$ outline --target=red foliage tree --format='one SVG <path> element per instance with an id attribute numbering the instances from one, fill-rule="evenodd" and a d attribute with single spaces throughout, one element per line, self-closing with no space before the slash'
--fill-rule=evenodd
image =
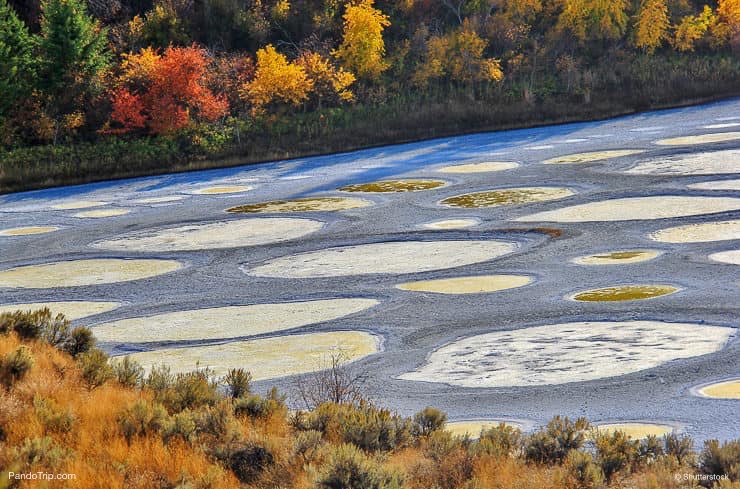
<path id="1" fill-rule="evenodd" d="M 111 120 L 120 127 L 109 132 L 127 132 L 144 129 L 153 134 L 170 134 L 194 121 L 202 120 L 213 121 L 226 114 L 229 108 L 228 102 L 223 96 L 215 95 L 206 87 L 207 77 L 207 68 L 210 62 L 210 58 L 205 50 L 194 45 L 190 47 L 168 47 L 161 56 L 155 51 L 144 49 L 140 53 L 127 56 L 123 64 L 123 73 L 119 79 L 120 87 L 112 92 L 112 109 Z"/>

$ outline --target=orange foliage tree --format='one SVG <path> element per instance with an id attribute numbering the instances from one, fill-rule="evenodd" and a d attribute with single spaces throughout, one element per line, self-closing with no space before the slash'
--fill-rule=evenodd
<path id="1" fill-rule="evenodd" d="M 215 95 L 206 85 L 208 67 L 210 58 L 205 50 L 194 45 L 190 47 L 168 47 L 161 56 L 158 51 L 150 48 L 143 49 L 137 54 L 129 54 L 124 57 L 118 89 L 113 90 L 111 99 L 112 105 L 111 121 L 119 127 L 107 130 L 111 132 L 127 132 L 144 129 L 153 134 L 170 134 L 186 126 L 192 121 L 214 121 L 226 114 L 229 108 L 228 103 L 224 97 Z"/>

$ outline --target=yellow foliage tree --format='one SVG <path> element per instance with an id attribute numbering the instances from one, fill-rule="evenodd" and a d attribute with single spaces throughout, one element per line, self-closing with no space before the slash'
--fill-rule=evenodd
<path id="1" fill-rule="evenodd" d="M 484 58 L 483 54 L 488 43 L 475 32 L 471 23 L 466 20 L 460 29 L 445 36 L 434 36 L 428 39 L 425 60 L 418 68 L 414 76 L 414 82 L 420 86 L 426 86 L 431 79 L 440 79 L 446 77 L 453 81 L 464 83 L 468 83 L 476 81 L 500 81 L 504 76 L 499 61 L 492 58 Z"/>
<path id="2" fill-rule="evenodd" d="M 140 83 L 150 79 L 152 74 L 161 58 L 161 56 L 157 50 L 151 47 L 147 47 L 136 53 L 122 54 L 123 59 L 121 64 L 122 72 L 119 80 L 122 84 L 129 83 Z"/>
<path id="3" fill-rule="evenodd" d="M 570 31 L 581 41 L 607 39 L 619 39 L 625 31 L 628 20 L 626 10 L 629 4 L 627 0 L 565 0 L 564 9 L 559 18 L 559 26 Z"/>
<path id="4" fill-rule="evenodd" d="M 665 0 L 642 0 L 636 19 L 634 37 L 634 45 L 642 49 L 648 53 L 653 53 L 668 37 L 668 31 L 670 24 L 668 13 L 668 7 Z"/>
<path id="5" fill-rule="evenodd" d="M 542 0 L 506 0 L 505 5 L 505 14 L 511 19 L 520 23 L 531 23 L 535 18 L 543 9 L 543 5 Z"/>
<path id="6" fill-rule="evenodd" d="M 281 101 L 296 106 L 307 100 L 313 87 L 313 82 L 308 76 L 304 68 L 297 64 L 289 62 L 285 56 L 277 52 L 271 44 L 256 52 L 257 61 L 254 79 L 244 85 L 240 91 L 240 95 L 252 104 L 254 113 L 261 113 L 267 105 L 274 101 Z"/>
<path id="7" fill-rule="evenodd" d="M 740 45 L 740 0 L 719 0 L 718 8 L 717 12 L 721 18 L 722 22 L 728 26 L 728 37 L 733 38 L 733 44 Z"/>
<path id="8" fill-rule="evenodd" d="M 355 76 L 351 73 L 341 68 L 333 66 L 330 60 L 315 52 L 304 52 L 294 63 L 303 68 L 308 78 L 313 86 L 313 95 L 316 99 L 320 107 L 323 101 L 334 99 L 341 102 L 348 102 L 353 100 L 354 94 L 349 88 L 356 80 Z"/>
<path id="9" fill-rule="evenodd" d="M 676 27 L 675 36 L 672 42 L 675 49 L 682 52 L 691 51 L 695 49 L 696 42 L 702 38 L 712 26 L 716 24 L 718 20 L 711 7 L 705 5 L 703 11 L 699 14 L 695 16 L 687 16 L 683 17 L 680 24 Z"/>
<path id="10" fill-rule="evenodd" d="M 345 68 L 363 78 L 371 80 L 377 79 L 384 70 L 388 68 L 388 64 L 384 61 L 385 45 L 382 35 L 384 29 L 390 25 L 389 17 L 373 6 L 373 0 L 360 0 L 357 4 L 348 4 L 343 19 L 343 40 L 340 45 L 332 54 L 341 60 Z"/>

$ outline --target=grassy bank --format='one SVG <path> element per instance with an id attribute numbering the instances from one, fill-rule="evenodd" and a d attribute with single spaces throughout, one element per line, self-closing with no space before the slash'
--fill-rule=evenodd
<path id="1" fill-rule="evenodd" d="M 352 377 L 339 368 L 330 374 L 304 380 L 301 393 L 312 392 L 310 409 L 289 413 L 284 396 L 273 390 L 265 396 L 251 392 L 249 373 L 235 369 L 223 378 L 213 379 L 207 369 L 172 376 L 166 368 L 156 368 L 146 375 L 141 367 L 125 358 L 112 360 L 95 348 L 90 331 L 83 327 L 71 329 L 68 322 L 45 311 L 0 314 L 0 488 L 43 487 L 43 481 L 24 480 L 22 473 L 73 474 L 73 480 L 49 482 L 47 487 L 102 488 L 136 488 L 407 489 L 583 489 L 633 488 L 637 489 L 740 488 L 740 440 L 721 444 L 710 440 L 697 452 L 690 437 L 679 435 L 632 440 L 621 432 L 595 432 L 585 419 L 554 418 L 548 425 L 530 434 L 503 424 L 462 438 L 445 431 L 446 414 L 430 407 L 407 419 L 362 398 L 362 390 L 351 384 L 336 384 L 352 395 L 337 399 L 321 398 L 319 392 L 338 392 L 315 382 L 344 382 Z"/>

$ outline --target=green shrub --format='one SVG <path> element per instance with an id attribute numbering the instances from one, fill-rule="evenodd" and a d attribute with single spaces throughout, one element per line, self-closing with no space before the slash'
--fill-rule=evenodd
<path id="1" fill-rule="evenodd" d="M 108 363 L 109 357 L 101 350 L 97 349 L 93 349 L 77 356 L 77 363 L 81 370 L 82 379 L 87 383 L 88 388 L 93 389 L 102 385 L 115 376 L 113 369 Z"/>
<path id="2" fill-rule="evenodd" d="M 194 414 L 190 410 L 186 409 L 181 412 L 175 414 L 170 417 L 170 421 L 167 425 L 162 435 L 163 440 L 166 444 L 171 440 L 178 437 L 187 442 L 191 443 L 195 436 L 197 428 Z"/>
<path id="3" fill-rule="evenodd" d="M 117 380 L 123 386 L 132 388 L 142 384 L 144 380 L 144 371 L 143 367 L 128 356 L 124 356 L 121 360 L 117 359 L 112 362 L 113 369 Z"/>
<path id="4" fill-rule="evenodd" d="M 138 400 L 131 406 L 126 409 L 119 415 L 117 420 L 121 431 L 129 443 L 137 436 L 146 436 L 152 434 L 160 434 L 169 426 L 170 420 L 166 410 L 160 403 L 150 403 L 144 400 Z"/>
<path id="5" fill-rule="evenodd" d="M 43 425 L 45 430 L 49 432 L 60 433 L 66 433 L 70 431 L 74 425 L 76 420 L 72 412 L 68 409 L 63 409 L 52 399 L 46 399 L 38 396 L 34 396 L 33 403 L 35 412 L 37 417 Z"/>
<path id="6" fill-rule="evenodd" d="M 227 387 L 229 395 L 234 399 L 241 398 L 250 393 L 251 383 L 252 377 L 250 373 L 240 368 L 238 369 L 230 369 L 227 373 L 223 380 L 223 382 Z"/>
<path id="7" fill-rule="evenodd" d="M 171 389 L 170 408 L 172 411 L 177 412 L 187 408 L 193 410 L 201 406 L 212 405 L 218 400 L 217 384 L 211 381 L 211 371 L 207 369 L 200 369 L 192 372 L 177 374 L 174 379 Z"/>
<path id="8" fill-rule="evenodd" d="M 413 418 L 413 433 L 418 436 L 427 436 L 433 432 L 444 428 L 444 426 L 447 421 L 447 414 L 441 410 L 431 407 L 427 407 L 420 412 L 415 414 Z"/>
<path id="9" fill-rule="evenodd" d="M 294 440 L 293 455 L 301 460 L 304 465 L 318 462 L 322 460 L 327 449 L 327 445 L 324 441 L 321 432 L 312 430 L 302 431 L 297 433 Z"/>
<path id="10" fill-rule="evenodd" d="M 153 390 L 156 396 L 160 398 L 170 389 L 174 382 L 175 377 L 174 376 L 167 365 L 161 364 L 163 365 L 153 366 L 145 380 L 145 385 Z"/>
<path id="11" fill-rule="evenodd" d="M 471 444 L 468 438 L 455 437 L 450 432 L 443 430 L 439 430 L 431 433 L 429 437 L 423 441 L 422 448 L 424 452 L 425 456 L 439 463 L 449 458 L 453 452 L 467 448 Z"/>
<path id="12" fill-rule="evenodd" d="M 616 431 L 604 433 L 597 433 L 594 441 L 597 455 L 597 460 L 605 476 L 607 481 L 611 481 L 613 475 L 621 470 L 631 468 L 638 458 L 640 442 L 636 440 L 632 440 L 622 431 L 616 430 Z"/>
<path id="13" fill-rule="evenodd" d="M 318 481 L 320 488 L 329 489 L 399 489 L 403 486 L 403 481 L 400 475 L 384 469 L 353 445 L 343 444 L 332 450 L 325 470 Z"/>
<path id="14" fill-rule="evenodd" d="M 578 450 L 571 450 L 566 457 L 564 463 L 564 467 L 566 470 L 568 482 L 568 487 L 580 489 L 596 489 L 604 486 L 604 475 L 600 466 L 595 463 L 592 455 Z"/>
<path id="15" fill-rule="evenodd" d="M 222 401 L 212 406 L 206 406 L 195 412 L 195 422 L 197 432 L 209 435 L 222 442 L 229 440 L 237 440 L 241 437 L 239 427 L 234 416 L 230 403 L 226 401 Z"/>
<path id="16" fill-rule="evenodd" d="M 76 357 L 93 349 L 95 343 L 95 339 L 93 333 L 89 328 L 80 326 L 81 327 L 75 327 L 71 332 L 66 342 L 62 345 L 62 349 L 74 357 Z"/>
<path id="17" fill-rule="evenodd" d="M 14 449 L 14 459 L 21 464 L 22 470 L 25 471 L 31 468 L 38 469 L 43 468 L 52 471 L 58 469 L 71 455 L 70 451 L 56 444 L 54 440 L 50 437 L 42 438 L 29 438 L 25 439 L 22 445 Z"/>
<path id="18" fill-rule="evenodd" d="M 561 463 L 570 451 L 580 449 L 586 441 L 586 435 L 591 426 L 585 418 L 579 418 L 574 422 L 566 417 L 555 416 L 548 424 L 545 429 L 532 434 L 528 439 L 525 449 L 525 456 L 529 460 L 541 463 Z"/>
<path id="19" fill-rule="evenodd" d="M 699 457 L 699 467 L 702 473 L 717 476 L 726 475 L 732 481 L 736 481 L 740 480 L 740 440 L 735 440 L 726 442 L 721 445 L 718 440 L 707 440 Z"/>
<path id="20" fill-rule="evenodd" d="M 15 350 L 4 355 L 0 361 L 0 381 L 9 389 L 12 385 L 21 380 L 30 371 L 34 364 L 34 360 L 27 346 L 22 345 Z"/>
<path id="21" fill-rule="evenodd" d="M 645 439 L 641 440 L 639 448 L 639 461 L 644 464 L 651 464 L 653 463 L 664 454 L 663 444 L 661 439 L 654 435 L 648 435 Z"/>
<path id="22" fill-rule="evenodd" d="M 524 440 L 521 430 L 513 426 L 503 423 L 498 424 L 500 425 L 481 430 L 479 440 L 472 446 L 474 453 L 483 453 L 497 457 L 504 457 L 517 456 L 522 452 Z"/>
<path id="23" fill-rule="evenodd" d="M 695 456 L 693 451 L 694 441 L 689 435 L 679 435 L 671 433 L 664 436 L 664 445 L 666 454 L 675 458 L 680 465 L 688 464 L 689 465 L 693 464 Z"/>

